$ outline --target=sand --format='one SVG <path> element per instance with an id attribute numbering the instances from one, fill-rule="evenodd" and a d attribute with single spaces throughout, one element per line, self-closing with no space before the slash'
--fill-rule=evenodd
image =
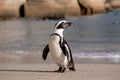
<path id="1" fill-rule="evenodd" d="M 0 64 L 0 80 L 119 80 L 120 78 L 120 65 L 114 64 L 76 64 L 76 70 L 77 71 L 73 72 L 67 70 L 65 73 L 57 73 L 52 71 L 58 67 L 54 64 Z"/>
<path id="2" fill-rule="evenodd" d="M 54 72 L 58 67 L 57 65 L 52 62 L 45 62 L 41 61 L 40 63 L 27 63 L 29 62 L 23 63 L 19 62 L 19 59 L 18 62 L 15 58 L 16 62 L 8 62 L 8 63 L 4 61 L 1 61 L 0 64 L 0 80 L 120 80 L 120 64 L 92 64 L 88 63 L 90 64 L 86 64 L 76 63 L 75 61 L 76 71 L 71 71 L 67 70 L 66 72 L 62 73 L 58 73 Z"/>

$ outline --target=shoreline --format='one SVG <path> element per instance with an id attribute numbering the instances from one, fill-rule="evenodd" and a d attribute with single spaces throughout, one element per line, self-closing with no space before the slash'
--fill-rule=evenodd
<path id="1" fill-rule="evenodd" d="M 40 64 L 44 63 L 48 64 L 49 63 L 54 63 L 54 62 L 50 54 L 47 56 L 47 60 L 44 61 L 42 58 L 42 54 L 40 52 L 39 54 L 35 53 L 34 54 L 32 53 L 18 54 L 5 54 L 1 53 L 0 56 L 0 64 L 6 63 L 5 64 L 11 63 L 12 65 L 12 63 L 23 64 L 33 64 L 33 63 L 37 64 L 41 63 Z M 94 52 L 92 56 L 90 53 L 84 53 L 84 56 L 83 53 L 79 53 L 81 54 L 75 56 L 73 53 L 74 62 L 78 64 L 120 64 L 120 56 L 116 54 L 117 55 L 110 55 L 109 53 L 109 56 L 107 52 L 105 55 L 107 56 L 102 56 L 97 54 L 97 56 Z M 100 52 L 99 54 L 101 54 Z"/>

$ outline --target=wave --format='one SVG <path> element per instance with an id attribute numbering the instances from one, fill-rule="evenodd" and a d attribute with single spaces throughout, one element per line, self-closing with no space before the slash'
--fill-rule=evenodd
<path id="1" fill-rule="evenodd" d="M 109 63 L 120 64 L 120 52 L 82 52 L 78 53 L 74 53 L 73 56 L 79 59 L 80 59 L 79 62 L 86 63 Z"/>
<path id="2" fill-rule="evenodd" d="M 88 58 L 120 58 L 120 52 L 81 52 L 79 53 L 73 53 L 74 58 L 75 57 L 84 58 L 90 57 Z"/>

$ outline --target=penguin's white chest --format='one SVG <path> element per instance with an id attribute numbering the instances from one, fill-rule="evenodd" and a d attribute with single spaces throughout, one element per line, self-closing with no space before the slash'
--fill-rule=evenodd
<path id="1" fill-rule="evenodd" d="M 67 58 L 63 53 L 63 52 L 60 46 L 60 38 L 61 37 L 54 35 L 50 37 L 49 46 L 50 52 L 56 64 L 62 67 L 65 67 L 67 64 L 68 63 Z"/>

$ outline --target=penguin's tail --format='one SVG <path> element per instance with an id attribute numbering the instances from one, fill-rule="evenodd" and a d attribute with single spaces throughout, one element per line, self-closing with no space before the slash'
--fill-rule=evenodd
<path id="1" fill-rule="evenodd" d="M 72 71 L 76 71 L 74 67 L 69 67 L 69 70 Z"/>
<path id="2" fill-rule="evenodd" d="M 71 60 L 70 63 L 68 65 L 69 70 L 72 71 L 76 71 L 74 64 L 73 60 L 72 62 Z"/>

